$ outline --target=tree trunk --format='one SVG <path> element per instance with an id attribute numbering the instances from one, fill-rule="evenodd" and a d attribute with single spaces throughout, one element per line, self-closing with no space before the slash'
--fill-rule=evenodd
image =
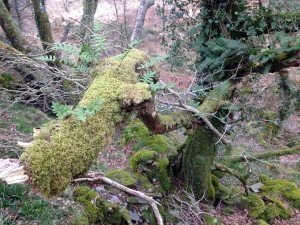
<path id="1" fill-rule="evenodd" d="M 29 46 L 26 41 L 22 36 L 22 35 L 15 22 L 11 16 L 3 0 L 0 0 L 0 24 L 7 38 L 11 43 L 14 48 L 24 53 L 26 53 L 30 52 L 30 50 Z"/>
<path id="2" fill-rule="evenodd" d="M 10 7 L 9 0 L 3 0 L 4 3 L 8 11 L 10 11 Z"/>
<path id="3" fill-rule="evenodd" d="M 49 20 L 48 15 L 46 11 L 45 2 L 41 0 L 31 0 L 33 5 L 35 17 L 36 27 L 37 25 L 39 35 L 42 42 L 43 49 L 46 50 L 51 46 L 48 44 L 54 43 L 54 41 L 51 30 L 51 26 Z"/>
<path id="4" fill-rule="evenodd" d="M 185 181 L 188 192 L 192 191 L 197 199 L 204 197 L 208 200 L 215 200 L 215 190 L 211 180 L 211 169 L 215 155 L 216 151 L 215 146 L 215 139 L 213 133 L 205 127 L 198 127 L 192 135 L 186 142 L 186 147 L 184 151 L 183 160 L 183 169 L 185 177 Z"/>
<path id="5" fill-rule="evenodd" d="M 150 7 L 154 5 L 155 1 L 153 0 L 141 0 L 140 3 L 137 14 L 134 27 L 133 30 L 130 40 L 131 42 L 137 40 L 141 37 L 142 31 L 142 29 L 144 25 L 145 18 L 147 11 Z"/>
<path id="6" fill-rule="evenodd" d="M 91 38 L 91 31 L 93 30 L 94 18 L 95 13 L 97 9 L 98 4 L 98 0 L 84 0 L 83 3 L 83 14 L 81 22 L 80 35 L 80 37 L 85 41 L 83 42 L 88 42 Z"/>

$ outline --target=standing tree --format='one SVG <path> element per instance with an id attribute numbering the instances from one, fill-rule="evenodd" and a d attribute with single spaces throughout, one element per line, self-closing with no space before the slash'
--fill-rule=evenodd
<path id="1" fill-rule="evenodd" d="M 14 20 L 11 16 L 4 1 L 2 0 L 0 2 L 0 24 L 7 38 L 11 43 L 14 48 L 24 53 L 26 53 L 30 52 L 30 47 L 22 35 L 16 24 Z"/>
<path id="2" fill-rule="evenodd" d="M 96 12 L 98 4 L 98 0 L 84 0 L 83 3 L 83 14 L 81 22 L 80 33 L 80 37 L 85 41 L 83 42 L 88 42 L 90 41 L 93 28 L 94 20 L 94 16 Z"/>
<path id="3" fill-rule="evenodd" d="M 132 42 L 139 39 L 141 37 L 142 33 L 142 27 L 143 29 L 146 14 L 149 8 L 154 5 L 155 1 L 153 0 L 140 0 L 140 4 L 137 12 L 134 26 L 130 39 L 131 43 Z"/>

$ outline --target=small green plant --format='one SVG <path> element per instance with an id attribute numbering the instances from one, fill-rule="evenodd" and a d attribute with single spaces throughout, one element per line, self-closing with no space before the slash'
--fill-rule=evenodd
<path id="1" fill-rule="evenodd" d="M 53 111 L 59 119 L 63 119 L 71 115 L 73 115 L 80 121 L 85 122 L 88 117 L 91 117 L 95 115 L 95 113 L 101 109 L 101 104 L 103 103 L 103 99 L 98 98 L 93 101 L 85 108 L 81 106 L 79 106 L 75 109 L 73 109 L 73 106 L 61 104 L 62 103 L 53 102 L 52 106 L 51 107 Z"/>
<path id="2" fill-rule="evenodd" d="M 151 58 L 151 60 L 141 65 L 138 69 L 145 69 L 146 71 L 146 72 L 140 80 L 140 82 L 148 84 L 152 92 L 157 92 L 157 91 L 166 89 L 168 86 L 168 88 L 172 88 L 176 85 L 175 84 L 171 82 L 167 84 L 163 84 L 159 82 L 155 82 L 155 76 L 157 73 L 156 71 L 152 71 L 150 68 L 154 66 L 160 61 L 165 59 L 169 56 L 164 55 L 166 56 L 159 56 Z"/>

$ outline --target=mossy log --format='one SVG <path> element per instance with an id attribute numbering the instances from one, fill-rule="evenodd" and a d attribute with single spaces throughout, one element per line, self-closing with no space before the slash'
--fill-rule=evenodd
<path id="1" fill-rule="evenodd" d="M 140 104 L 144 101 L 152 98 L 151 92 L 148 85 L 139 82 L 140 75 L 141 77 L 144 71 L 137 69 L 140 65 L 151 58 L 142 51 L 132 49 L 129 53 L 122 61 L 114 57 L 105 60 L 96 65 L 92 72 L 94 79 L 78 105 L 86 108 L 93 101 L 98 98 L 102 98 L 104 100 L 99 111 L 93 116 L 88 118 L 85 122 L 80 121 L 73 115 L 63 120 L 53 121 L 45 125 L 30 147 L 27 148 L 21 157 L 26 166 L 26 170 L 32 181 L 42 193 L 48 196 L 59 195 L 66 187 L 71 179 L 86 172 L 96 158 L 101 149 L 112 141 L 118 124 L 124 121 L 128 112 L 136 105 Z"/>

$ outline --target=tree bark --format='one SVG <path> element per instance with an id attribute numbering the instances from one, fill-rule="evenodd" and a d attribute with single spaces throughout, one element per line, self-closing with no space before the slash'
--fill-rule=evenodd
<path id="1" fill-rule="evenodd" d="M 91 32 L 93 29 L 94 20 L 94 16 L 96 12 L 98 4 L 98 0 L 84 0 L 83 3 L 83 14 L 81 22 L 80 33 L 80 37 L 85 41 L 83 42 L 88 42 L 91 38 Z"/>
<path id="2" fill-rule="evenodd" d="M 32 2 L 35 16 L 35 20 L 39 35 L 42 42 L 43 49 L 46 50 L 49 48 L 51 43 L 54 43 L 54 40 L 52 35 L 50 22 L 49 20 L 44 1 L 38 0 L 31 0 Z M 53 52 L 52 55 L 54 54 Z"/>
<path id="3" fill-rule="evenodd" d="M 142 29 L 144 25 L 145 18 L 147 11 L 150 7 L 154 5 L 155 1 L 153 0 L 140 0 L 140 3 L 136 17 L 135 23 L 132 34 L 130 40 L 132 42 L 139 39 L 141 37 L 142 33 Z"/>
<path id="4" fill-rule="evenodd" d="M 204 197 L 208 200 L 215 200 L 215 189 L 212 183 L 211 178 L 211 169 L 216 152 L 215 139 L 211 131 L 204 127 L 198 127 L 192 135 L 186 142 L 186 146 L 183 157 L 183 168 L 187 190 L 193 192 L 197 200 Z"/>
<path id="5" fill-rule="evenodd" d="M 9 0 L 3 0 L 4 3 L 8 11 L 10 11 L 10 7 Z"/>
<path id="6" fill-rule="evenodd" d="M 24 53 L 29 53 L 30 51 L 29 45 L 23 37 L 14 20 L 11 16 L 3 0 L 0 0 L 0 24 L 7 38 L 11 43 L 14 48 Z"/>

